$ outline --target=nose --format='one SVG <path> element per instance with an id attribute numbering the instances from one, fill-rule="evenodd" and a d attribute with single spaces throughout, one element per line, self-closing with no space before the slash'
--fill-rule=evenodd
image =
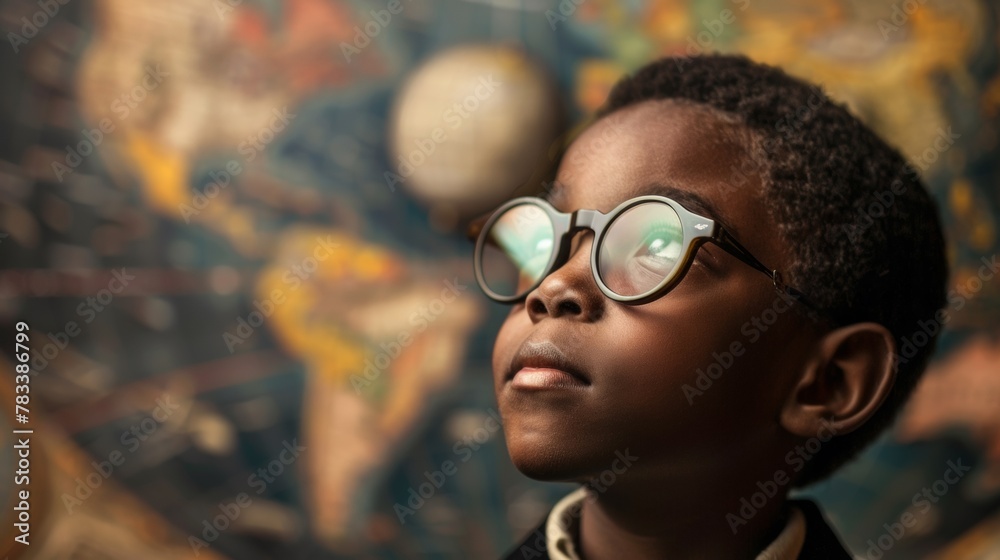
<path id="1" fill-rule="evenodd" d="M 526 297 L 525 306 L 531 320 L 536 323 L 547 317 L 554 318 L 560 317 L 589 322 L 598 321 L 605 311 L 606 299 L 597 286 L 591 270 L 590 257 L 594 235 L 591 231 L 577 233 L 568 260 L 553 271 Z"/>

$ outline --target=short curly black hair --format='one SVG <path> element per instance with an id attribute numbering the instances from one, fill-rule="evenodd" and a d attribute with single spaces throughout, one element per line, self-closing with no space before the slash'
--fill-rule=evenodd
<path id="1" fill-rule="evenodd" d="M 889 396 L 872 418 L 855 431 L 832 439 L 807 463 L 794 484 L 800 487 L 822 480 L 851 459 L 888 427 L 912 392 L 934 349 L 943 318 L 948 270 L 944 240 L 937 205 L 920 178 L 919 172 L 897 151 L 869 129 L 844 106 L 829 99 L 820 88 L 793 77 L 778 68 L 751 61 L 742 55 L 713 55 L 660 59 L 619 80 L 596 117 L 601 118 L 623 108 L 648 100 L 672 99 L 703 106 L 737 120 L 748 129 L 755 168 L 741 171 L 759 174 L 764 186 L 763 195 L 781 235 L 793 251 L 795 260 L 785 279 L 811 297 L 826 312 L 844 322 L 874 321 L 890 329 L 900 350 L 905 338 L 916 351 L 903 350 L 896 356 L 897 378 Z"/>

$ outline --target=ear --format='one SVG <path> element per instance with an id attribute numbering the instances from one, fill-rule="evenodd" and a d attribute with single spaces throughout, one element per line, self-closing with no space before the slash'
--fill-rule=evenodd
<path id="1" fill-rule="evenodd" d="M 896 375 L 896 350 L 893 336 L 884 325 L 871 322 L 853 324 L 830 331 L 817 341 L 814 352 L 807 360 L 797 382 L 782 408 L 780 422 L 788 432 L 803 437 L 815 437 L 825 428 L 838 435 L 853 431 L 871 417 L 888 395 Z"/>

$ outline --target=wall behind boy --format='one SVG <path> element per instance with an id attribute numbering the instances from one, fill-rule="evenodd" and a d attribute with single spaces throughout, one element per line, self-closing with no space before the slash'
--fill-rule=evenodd
<path id="1" fill-rule="evenodd" d="M 502 446 L 489 377 L 490 342 L 503 310 L 485 303 L 470 278 L 469 247 L 454 226 L 456 211 L 406 182 L 391 144 L 392 108 L 417 67 L 447 49 L 468 43 L 517 44 L 552 75 L 563 102 L 530 101 L 534 109 L 578 117 L 595 109 L 617 77 L 656 56 L 739 51 L 822 84 L 900 148 L 925 175 L 945 214 L 955 272 L 942 353 L 896 430 L 835 479 L 812 489 L 857 554 L 899 559 L 954 542 L 996 516 L 1000 483 L 1000 358 L 996 337 L 1000 287 L 980 271 L 996 255 L 999 206 L 996 122 L 1000 104 L 996 6 L 986 1 L 795 2 L 772 0 L 617 2 L 603 0 L 445 1 L 212 0 L 161 3 L 4 1 L 1 104 L 0 312 L 7 341 L 16 318 L 27 320 L 36 336 L 33 357 L 35 418 L 101 463 L 118 451 L 125 459 L 85 501 L 77 484 L 95 469 L 84 461 L 49 514 L 69 524 L 119 488 L 174 525 L 179 548 L 239 557 L 420 558 L 496 557 L 568 488 L 531 482 L 512 469 Z M 456 69 L 456 83 L 472 83 L 470 106 L 442 119 L 442 135 L 494 130 L 507 120 L 502 95 L 474 89 L 489 64 Z M 494 49 L 510 81 L 537 84 L 531 63 Z M 976 469 L 936 495 L 935 484 L 958 459 Z M 475 146 L 517 143 L 515 130 L 477 140 Z M 423 158 L 457 157 L 432 136 Z M 166 398 L 178 411 L 146 425 Z M 93 514 L 112 521 L 126 510 L 109 508 Z M 875 204 L 858 221 L 879 219 Z M 937 500 L 915 500 L 926 486 Z"/>

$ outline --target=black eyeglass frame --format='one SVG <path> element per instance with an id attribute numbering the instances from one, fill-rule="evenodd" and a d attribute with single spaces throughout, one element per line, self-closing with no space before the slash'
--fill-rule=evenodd
<path id="1" fill-rule="evenodd" d="M 544 199 L 530 196 L 512 199 L 496 209 L 477 232 L 469 232 L 476 235 L 474 266 L 477 282 L 488 297 L 500 303 L 515 303 L 523 299 L 543 282 L 545 278 L 568 260 L 573 238 L 580 230 L 591 229 L 595 235 L 591 253 L 591 270 L 594 280 L 603 294 L 614 301 L 631 305 L 645 304 L 665 295 L 682 279 L 698 248 L 705 242 L 712 242 L 746 264 L 768 276 L 777 291 L 815 310 L 820 311 L 802 292 L 784 283 L 780 272 L 765 265 L 753 255 L 716 221 L 692 212 L 670 198 L 656 195 L 646 195 L 627 200 L 606 214 L 596 210 L 581 209 L 568 213 L 559 212 Z M 672 208 L 680 220 L 683 235 L 682 254 L 677 266 L 656 286 L 644 293 L 631 296 L 623 296 L 612 291 L 601 278 L 598 267 L 598 253 L 609 227 L 627 211 L 637 206 L 651 202 L 666 204 Z M 543 272 L 532 286 L 515 296 L 504 296 L 493 291 L 486 283 L 483 270 L 483 253 L 487 240 L 487 234 L 497 220 L 513 207 L 526 204 L 536 206 L 546 213 L 553 227 L 554 237 L 559 238 L 558 249 L 553 251 Z"/>

